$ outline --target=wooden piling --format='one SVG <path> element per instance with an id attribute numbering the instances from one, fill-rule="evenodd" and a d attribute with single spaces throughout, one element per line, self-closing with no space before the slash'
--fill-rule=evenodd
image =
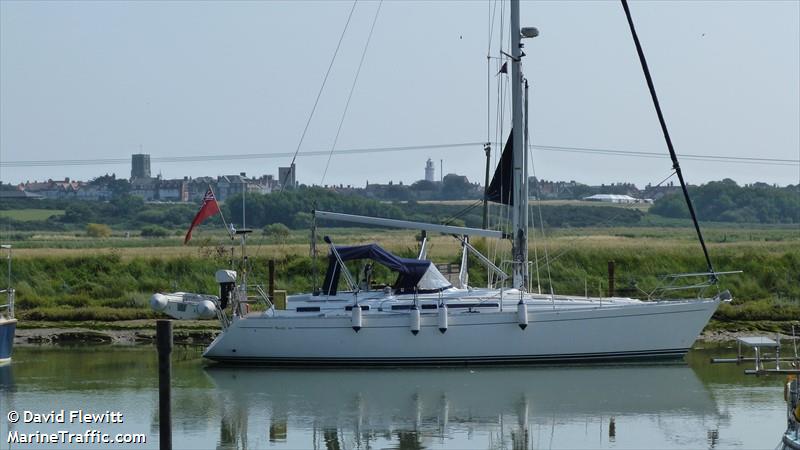
<path id="1" fill-rule="evenodd" d="M 171 410 L 171 354 L 173 346 L 172 320 L 158 320 L 156 328 L 156 343 L 158 354 L 159 398 L 159 448 L 162 450 L 172 450 Z"/>
<path id="2" fill-rule="evenodd" d="M 615 262 L 612 260 L 608 260 L 608 297 L 613 297 L 615 294 Z"/>
<path id="3" fill-rule="evenodd" d="M 269 279 L 268 293 L 270 301 L 273 301 L 274 297 L 275 289 L 275 259 L 270 259 L 268 263 L 268 281 Z"/>

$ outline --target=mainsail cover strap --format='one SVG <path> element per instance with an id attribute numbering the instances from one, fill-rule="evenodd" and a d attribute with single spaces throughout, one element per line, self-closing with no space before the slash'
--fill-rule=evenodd
<path id="1" fill-rule="evenodd" d="M 488 201 L 509 205 L 513 204 L 513 155 L 512 146 L 513 128 L 505 145 L 499 162 L 492 179 L 486 191 L 486 197 Z"/>

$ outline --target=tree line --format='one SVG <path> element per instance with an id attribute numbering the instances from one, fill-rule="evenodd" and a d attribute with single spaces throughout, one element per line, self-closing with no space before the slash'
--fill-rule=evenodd
<path id="1" fill-rule="evenodd" d="M 703 221 L 745 223 L 782 224 L 800 223 L 800 185 L 792 185 L 785 187 L 776 187 L 762 183 L 740 186 L 730 178 L 697 186 L 690 186 L 689 190 L 698 218 Z M 663 217 L 676 218 L 689 218 L 689 213 L 683 196 L 679 191 L 657 200 L 649 212 Z"/>
<path id="2" fill-rule="evenodd" d="M 246 223 L 248 227 L 261 228 L 274 223 L 280 223 L 291 229 L 310 227 L 313 210 L 325 210 L 351 214 L 477 227 L 483 223 L 481 200 L 461 204 L 424 203 L 413 200 L 391 202 L 344 194 L 320 187 L 301 187 L 297 189 L 269 194 L 247 194 L 245 198 Z M 11 199 L 0 202 L 0 210 L 31 209 L 52 209 L 60 212 L 46 220 L 17 220 L 7 215 L 0 215 L 0 228 L 6 231 L 61 231 L 82 230 L 90 223 L 104 224 L 118 230 L 140 230 L 144 236 L 166 236 L 165 230 L 177 231 L 187 228 L 198 209 L 198 204 L 163 204 L 145 203 L 140 197 L 121 195 L 107 202 L 85 202 L 73 200 L 49 200 Z M 689 187 L 700 221 L 739 223 L 788 224 L 800 223 L 800 186 L 776 187 L 760 183 L 741 187 L 731 180 L 727 179 L 695 187 Z M 647 213 L 638 210 L 609 206 L 541 205 L 545 227 L 630 226 L 650 224 L 659 217 L 683 219 L 689 216 L 682 194 L 676 192 L 657 200 Z M 219 206 L 227 222 L 242 226 L 242 199 L 238 194 Z M 492 205 L 491 216 L 507 217 L 502 206 Z M 209 224 L 223 224 L 220 215 L 208 220 Z M 346 223 L 326 223 L 325 226 L 351 226 Z"/>

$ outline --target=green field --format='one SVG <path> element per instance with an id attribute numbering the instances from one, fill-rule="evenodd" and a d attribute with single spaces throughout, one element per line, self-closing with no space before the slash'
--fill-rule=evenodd
<path id="1" fill-rule="evenodd" d="M 30 221 L 39 221 L 46 220 L 53 216 L 60 216 L 64 214 L 64 210 L 44 209 L 18 209 L 14 210 L 0 210 L 0 217 L 6 217 L 14 220 L 27 222 Z"/>

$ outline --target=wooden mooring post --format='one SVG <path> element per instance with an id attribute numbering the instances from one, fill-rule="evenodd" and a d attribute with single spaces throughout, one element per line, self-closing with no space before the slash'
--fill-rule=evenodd
<path id="1" fill-rule="evenodd" d="M 159 398 L 159 448 L 162 450 L 172 450 L 171 408 L 171 354 L 173 347 L 173 333 L 171 320 L 158 320 L 156 328 L 156 343 L 158 354 Z"/>
<path id="2" fill-rule="evenodd" d="M 608 264 L 608 297 L 613 297 L 615 294 L 615 261 L 609 259 Z"/>
<path id="3" fill-rule="evenodd" d="M 268 263 L 268 283 L 269 281 L 268 289 L 268 293 L 270 301 L 274 301 L 275 287 L 275 259 L 270 259 Z"/>

